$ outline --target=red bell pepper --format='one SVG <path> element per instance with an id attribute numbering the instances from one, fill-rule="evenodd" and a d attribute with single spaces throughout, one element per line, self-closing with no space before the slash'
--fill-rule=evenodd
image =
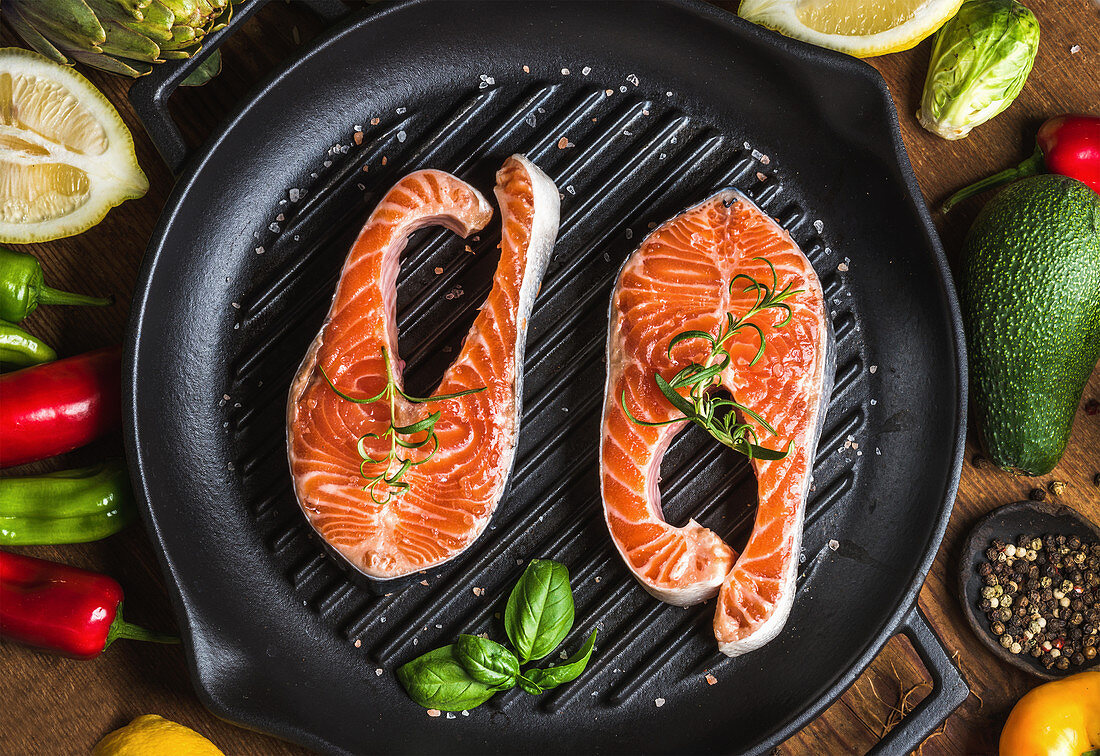
<path id="1" fill-rule="evenodd" d="M 116 639 L 125 638 L 163 643 L 179 643 L 178 638 L 146 630 L 123 620 L 121 613 L 123 591 L 118 582 L 108 576 L 65 565 L 7 552 L 0 552 L 0 637 L 77 659 L 90 659 L 97 656 Z"/>
<path id="2" fill-rule="evenodd" d="M 950 196 L 941 206 L 945 213 L 961 201 L 982 192 L 1022 178 L 1045 171 L 1077 179 L 1100 195 L 1100 116 L 1076 114 L 1070 114 L 1049 119 L 1040 128 L 1037 134 L 1037 146 L 1032 156 L 1014 168 L 1007 169 L 962 189 Z"/>
<path id="3" fill-rule="evenodd" d="M 0 467 L 8 467 L 51 457 L 78 448 L 121 426 L 121 347 L 111 347 L 50 363 L 27 368 L 0 376 Z"/>

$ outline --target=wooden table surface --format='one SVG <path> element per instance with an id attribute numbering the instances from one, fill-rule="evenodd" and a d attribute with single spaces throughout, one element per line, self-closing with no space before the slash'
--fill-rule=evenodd
<path id="1" fill-rule="evenodd" d="M 17 754 L 82 754 L 108 731 L 143 713 L 157 713 L 200 730 L 229 754 L 301 754 L 300 748 L 220 721 L 203 709 L 191 686 L 181 649 L 121 641 L 96 661 L 81 662 L 51 657 L 8 644 L 0 644 L 0 741 L 3 752 Z M 925 198 L 933 204 L 959 185 L 1014 164 L 1031 153 L 1035 129 L 1046 117 L 1064 112 L 1100 112 L 1100 5 L 1090 0 L 1027 0 L 1043 27 L 1039 53 L 1025 89 L 1010 109 L 960 142 L 946 142 L 922 130 L 914 119 L 930 51 L 928 40 L 911 51 L 871 60 L 888 82 L 899 111 L 903 137 Z M 953 567 L 967 529 L 980 515 L 1001 504 L 1025 498 L 1030 490 L 1058 479 L 1070 485 L 1058 499 L 1100 522 L 1100 490 L 1091 481 L 1100 470 L 1100 417 L 1080 410 L 1066 456 L 1052 474 L 1031 480 L 973 464 L 977 451 L 971 437 L 956 504 L 943 544 L 919 600 L 974 693 L 922 747 L 923 754 L 995 754 L 998 733 L 1013 702 L 1037 681 L 999 661 L 978 644 L 963 619 L 953 585 Z M 139 159 L 152 184 L 145 198 L 116 207 L 96 228 L 75 237 L 23 248 L 41 258 L 52 285 L 90 293 L 116 293 L 119 303 L 108 309 L 43 308 L 26 320 L 26 327 L 68 355 L 119 342 L 124 332 L 128 303 L 144 248 L 174 182 L 124 97 L 130 81 L 84 70 L 117 107 L 135 135 Z M 926 695 L 928 675 L 906 639 L 895 637 L 851 688 L 823 714 L 777 749 L 782 754 L 863 753 L 906 710 Z M 319 29 L 319 23 L 299 6 L 272 2 L 226 44 L 224 73 L 205 88 L 177 92 L 171 106 L 192 144 L 200 142 L 252 84 Z M 153 548 L 139 526 L 104 541 L 78 546 L 27 548 L 28 553 L 106 572 L 118 578 L 126 590 L 128 620 L 163 630 L 174 626 Z M 936 214 L 945 248 L 955 266 L 963 236 L 982 202 L 969 201 L 946 219 Z M 111 438 L 62 458 L 9 472 L 22 473 L 87 463 L 121 451 L 121 438 Z M 1100 398 L 1100 369 L 1086 388 L 1085 399 Z M 20 44 L 4 24 L 3 44 Z"/>

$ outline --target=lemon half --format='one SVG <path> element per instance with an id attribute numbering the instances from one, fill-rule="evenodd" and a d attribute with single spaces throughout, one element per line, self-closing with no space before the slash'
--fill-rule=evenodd
<path id="1" fill-rule="evenodd" d="M 128 199 L 142 197 L 148 189 L 148 180 L 137 163 L 133 139 L 122 119 L 105 97 L 83 76 L 36 53 L 16 48 L 1 48 L 0 53 L 0 243 L 22 243 L 39 242 L 77 234 L 97 224 L 111 208 Z"/>
<path id="2" fill-rule="evenodd" d="M 909 49 L 937 30 L 957 12 L 964 0 L 789 0 L 743 0 L 737 13 L 745 19 L 807 42 L 860 57 L 870 57 Z"/>

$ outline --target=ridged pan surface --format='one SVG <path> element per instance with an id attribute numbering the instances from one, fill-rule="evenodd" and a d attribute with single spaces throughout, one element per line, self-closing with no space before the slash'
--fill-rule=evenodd
<path id="1" fill-rule="evenodd" d="M 196 687 L 218 715 L 330 752 L 743 752 L 774 745 L 831 701 L 889 636 L 923 580 L 951 508 L 961 444 L 959 336 L 942 257 L 903 154 L 890 99 L 878 75 L 863 64 L 776 37 L 717 10 L 693 3 L 415 3 L 365 13 L 323 39 L 257 92 L 194 162 L 175 190 L 145 260 L 130 333 L 130 446 L 150 527 L 172 580 Z M 760 651 L 730 660 L 719 653 L 710 627 L 714 600 L 684 610 L 655 601 L 630 577 L 612 546 L 601 513 L 597 456 L 609 295 L 619 267 L 652 226 L 726 185 L 739 188 L 790 231 L 820 274 L 837 339 L 837 373 L 814 472 L 796 604 L 784 632 Z M 531 320 L 525 369 L 523 423 L 512 481 L 488 531 L 458 559 L 382 596 L 355 582 L 319 544 L 294 501 L 286 459 L 284 409 L 290 378 L 326 312 L 344 256 L 371 207 L 398 177 L 427 166 L 453 172 L 487 192 L 505 156 L 523 152 L 555 180 L 562 195 L 561 232 Z M 578 617 L 566 649 L 599 626 L 598 648 L 582 678 L 536 699 L 514 690 L 468 714 L 430 718 L 404 695 L 393 674 L 398 665 L 467 631 L 504 638 L 500 618 L 507 593 L 530 557 L 556 558 L 571 569 Z M 487 293 L 497 254 L 497 225 L 468 243 L 441 229 L 418 233 L 404 255 L 397 300 L 409 391 L 422 394 L 437 382 Z M 693 517 L 740 547 L 753 524 L 756 484 L 744 459 L 690 430 L 676 439 L 662 467 L 665 514 L 676 524 Z"/>

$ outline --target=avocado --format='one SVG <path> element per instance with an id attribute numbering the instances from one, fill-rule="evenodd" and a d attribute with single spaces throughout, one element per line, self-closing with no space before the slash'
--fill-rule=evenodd
<path id="1" fill-rule="evenodd" d="M 1062 457 L 1083 390 L 1100 355 L 1100 196 L 1080 181 L 1050 173 L 1021 180 L 1001 191 L 979 213 L 964 242 L 960 297 L 968 345 L 971 394 L 981 442 L 991 460 L 1002 468 L 1030 475 L 1047 474 Z"/>

